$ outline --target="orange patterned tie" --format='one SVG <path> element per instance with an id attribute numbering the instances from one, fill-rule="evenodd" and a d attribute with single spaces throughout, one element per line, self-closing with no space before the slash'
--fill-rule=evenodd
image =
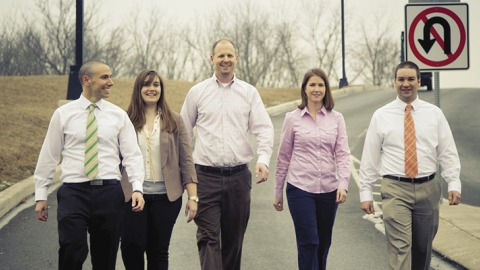
<path id="1" fill-rule="evenodd" d="M 412 104 L 407 104 L 404 121 L 404 135 L 405 157 L 405 170 L 406 174 L 409 178 L 413 179 L 418 172 L 417 154 L 415 133 L 415 129 L 414 122 L 413 118 L 411 114 Z"/>

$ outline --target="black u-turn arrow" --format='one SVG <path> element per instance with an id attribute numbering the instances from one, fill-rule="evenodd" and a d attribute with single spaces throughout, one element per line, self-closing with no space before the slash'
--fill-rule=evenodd
<path id="1" fill-rule="evenodd" d="M 447 54 L 451 54 L 451 30 L 448 21 L 441 17 L 433 17 L 429 19 L 428 19 L 425 25 L 423 30 L 424 36 L 423 41 L 422 39 L 418 39 L 418 40 L 420 44 L 427 54 L 429 52 L 436 40 L 437 39 L 430 39 L 430 30 L 433 25 L 437 23 L 441 25 L 443 27 L 444 31 L 444 53 Z"/>

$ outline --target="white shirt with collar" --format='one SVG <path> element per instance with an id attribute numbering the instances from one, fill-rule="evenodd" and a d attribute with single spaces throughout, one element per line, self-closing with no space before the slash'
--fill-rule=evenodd
<path id="1" fill-rule="evenodd" d="M 255 135 L 257 142 L 258 163 L 269 165 L 273 147 L 274 133 L 273 125 L 256 88 L 249 84 L 235 77 L 225 86 L 214 76 L 192 87 L 188 93 L 181 110 L 181 115 L 184 120 L 190 140 L 193 136 L 193 128 L 196 127 L 197 132 L 193 157 L 195 164 L 217 167 L 230 167 L 242 164 L 247 164 L 254 158 L 254 152 L 249 140 L 249 130 Z"/>
<path id="2" fill-rule="evenodd" d="M 397 98 L 393 101 L 378 109 L 373 115 L 366 135 L 360 168 L 360 198 L 361 202 L 373 200 L 372 192 L 374 183 L 379 176 L 390 175 L 402 177 L 406 177 L 404 165 L 404 119 L 406 103 Z M 436 106 L 418 98 L 411 103 L 413 108 L 411 112 L 415 125 L 415 133 L 417 141 L 417 149 L 418 171 L 416 178 L 427 176 L 437 171 L 437 164 L 442 166 L 442 176 L 448 184 L 448 191 L 454 190 L 461 193 L 460 170 L 460 162 L 453 136 L 448 123 L 442 111 Z"/>
<path id="3" fill-rule="evenodd" d="M 35 189 L 35 200 L 47 200 L 47 193 L 48 187 L 53 178 L 56 167 L 62 158 L 60 179 L 62 183 L 73 183 L 91 181 L 84 173 L 86 123 L 91 102 L 82 95 L 79 98 L 56 109 L 51 119 L 49 126 L 39 157 L 34 175 Z M 99 172 L 95 179 L 115 179 L 120 180 L 121 176 L 119 168 L 120 160 L 119 153 L 123 156 L 122 162 L 128 172 L 129 180 L 135 190 L 143 191 L 142 186 L 144 178 L 144 168 L 142 154 L 138 146 L 135 130 L 126 112 L 117 106 L 105 100 L 101 100 L 96 103 L 97 107 L 94 111 L 98 126 L 98 152 Z"/>

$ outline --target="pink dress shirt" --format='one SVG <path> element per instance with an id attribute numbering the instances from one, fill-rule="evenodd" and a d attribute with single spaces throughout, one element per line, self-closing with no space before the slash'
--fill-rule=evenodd
<path id="1" fill-rule="evenodd" d="M 282 131 L 276 167 L 275 188 L 275 198 L 283 198 L 283 190 L 285 182 L 288 176 L 288 182 L 298 188 L 311 193 L 327 193 L 339 189 L 348 190 L 348 186 L 350 178 L 350 151 L 348 145 L 348 140 L 344 118 L 342 114 L 333 110 L 327 111 L 324 107 L 317 112 L 315 121 L 306 108 L 301 110 L 297 109 L 286 114 L 283 126 Z"/>

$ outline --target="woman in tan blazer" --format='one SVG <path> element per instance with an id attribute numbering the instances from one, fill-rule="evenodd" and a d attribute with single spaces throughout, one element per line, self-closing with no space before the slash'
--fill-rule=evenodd
<path id="1" fill-rule="evenodd" d="M 155 70 L 143 70 L 136 77 L 131 99 L 127 112 L 137 132 L 137 139 L 144 158 L 145 172 L 145 178 L 143 186 L 145 204 L 143 212 L 132 212 L 130 197 L 125 199 L 130 201 L 125 204 L 124 218 L 121 241 L 122 258 L 126 269 L 144 269 L 144 252 L 147 254 L 147 269 L 168 269 L 168 250 L 173 228 L 181 208 L 183 190 L 187 189 L 188 197 L 185 212 L 188 223 L 196 216 L 198 199 L 196 189 L 197 179 L 190 148 L 188 137 L 183 120 L 179 114 L 170 110 L 165 99 L 164 86 L 162 79 Z M 125 195 L 133 193 L 126 190 Z"/>

